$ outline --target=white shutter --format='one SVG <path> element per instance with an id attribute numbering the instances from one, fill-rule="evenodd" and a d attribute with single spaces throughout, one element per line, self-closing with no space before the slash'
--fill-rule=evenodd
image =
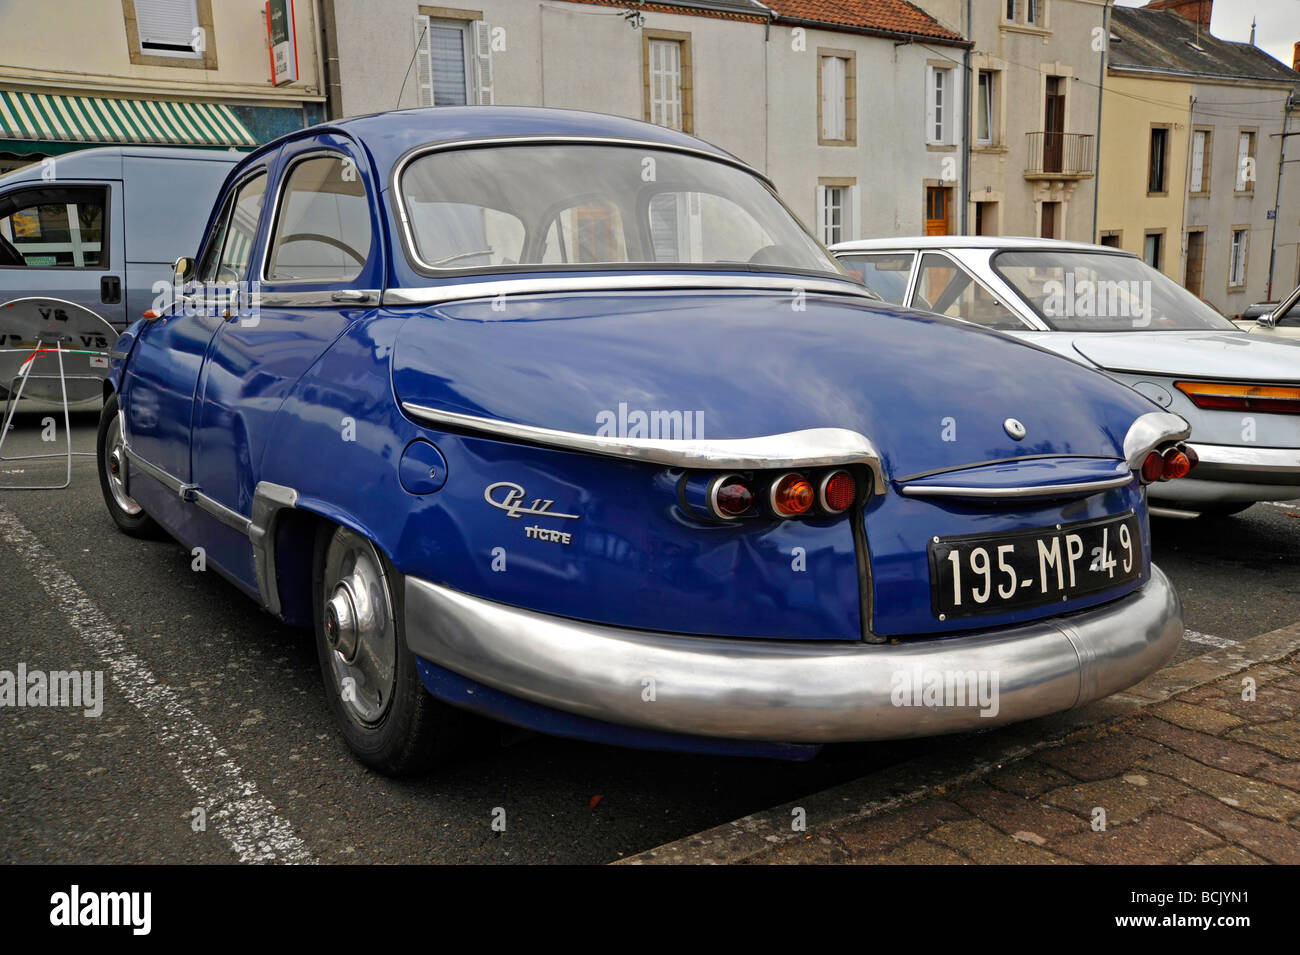
<path id="1" fill-rule="evenodd" d="M 135 9 L 139 38 L 142 46 L 151 43 L 190 47 L 193 40 L 193 30 L 199 26 L 197 11 L 197 0 L 135 0 Z"/>
<path id="2" fill-rule="evenodd" d="M 491 56 L 491 27 L 486 21 L 476 21 L 473 25 L 474 51 L 473 77 L 477 93 L 476 101 L 480 105 L 491 105 L 494 101 Z"/>
<path id="3" fill-rule="evenodd" d="M 1240 133 L 1239 138 L 1236 179 L 1236 191 L 1244 191 L 1247 186 L 1247 177 L 1246 168 L 1249 155 L 1249 133 Z"/>
<path id="4" fill-rule="evenodd" d="M 935 108 L 936 96 L 936 68 L 927 66 L 926 93 L 925 139 L 927 143 L 935 143 L 934 132 L 936 122 L 936 112 Z"/>
<path id="5" fill-rule="evenodd" d="M 827 193 L 827 187 L 818 184 L 816 191 L 816 226 L 818 239 L 825 244 L 827 240 L 827 219 L 826 215 Z"/>
<path id="6" fill-rule="evenodd" d="M 430 106 L 434 105 L 430 27 L 430 17 L 417 14 L 414 18 L 414 35 L 416 46 L 416 60 L 414 68 L 416 72 L 417 100 L 418 106 Z"/>
<path id="7" fill-rule="evenodd" d="M 1206 140 L 1206 133 L 1202 131 L 1195 131 L 1193 137 L 1193 143 L 1191 177 L 1189 192 L 1196 193 L 1203 191 L 1204 164 Z"/>
<path id="8" fill-rule="evenodd" d="M 842 213 L 842 241 L 850 241 L 860 238 L 859 228 L 860 214 L 859 188 L 856 184 L 843 190 L 843 197 L 844 209 Z"/>
<path id="9" fill-rule="evenodd" d="M 821 137 L 826 140 L 843 140 L 847 139 L 846 124 L 846 62 L 842 57 L 826 56 L 821 59 L 822 113 L 822 124 Z"/>

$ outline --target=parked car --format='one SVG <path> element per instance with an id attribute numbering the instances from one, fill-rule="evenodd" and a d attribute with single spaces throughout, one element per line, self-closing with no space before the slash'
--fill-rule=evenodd
<path id="1" fill-rule="evenodd" d="M 542 109 L 465 107 L 386 113 L 307 129 L 257 150 L 230 173 L 196 260 L 176 263 L 190 305 L 213 283 L 261 282 L 260 308 L 210 312 L 185 305 L 133 325 L 117 344 L 98 439 L 101 484 L 111 517 L 129 535 L 167 531 L 281 620 L 313 628 L 328 700 L 346 741 L 364 763 L 391 774 L 419 770 L 451 743 L 457 708 L 554 734 L 642 747 L 803 758 L 824 742 L 917 736 L 989 727 L 1073 707 L 1135 683 L 1170 656 L 1183 632 L 1178 596 L 1150 559 L 1145 486 L 1186 472 L 1186 422 L 1098 373 L 995 333 L 882 303 L 846 274 L 782 204 L 767 179 L 724 151 L 672 130 L 612 116 Z"/>
<path id="2" fill-rule="evenodd" d="M 192 254 L 202 236 L 203 227 L 222 182 L 243 153 L 209 150 L 154 147 L 101 147 L 66 154 L 20 168 L 0 178 L 0 305 L 19 299 L 51 299 L 88 309 L 118 331 L 140 317 L 159 296 L 155 283 L 171 283 L 172 264 L 179 254 Z M 16 353 L 0 353 L 0 398 L 28 356 Z M 37 344 L 0 324 L 0 348 L 27 348 Z M 81 392 L 84 382 L 70 384 L 72 404 L 99 406 L 98 388 L 87 399 Z M 26 394 L 49 391 L 50 382 L 33 383 Z M 46 406 L 24 400 L 30 411 Z"/>
<path id="3" fill-rule="evenodd" d="M 1253 304 L 1246 309 L 1236 324 L 1242 331 L 1264 335 L 1273 335 L 1300 340 L 1300 286 L 1297 286 L 1287 297 L 1280 301 Z"/>
<path id="4" fill-rule="evenodd" d="M 1300 497 L 1300 342 L 1244 334 L 1233 323 L 1136 256 L 1111 247 L 1032 238 L 943 236 L 846 242 L 832 247 L 837 258 L 887 301 L 928 310 L 998 330 L 1103 371 L 1190 422 L 1194 449 L 1200 462 L 1193 478 L 1150 488 L 1151 502 L 1174 514 L 1220 516 L 1244 510 L 1256 502 Z"/>

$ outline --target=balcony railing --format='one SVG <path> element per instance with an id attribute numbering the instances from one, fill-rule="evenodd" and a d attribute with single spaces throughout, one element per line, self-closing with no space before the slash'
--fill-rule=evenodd
<path id="1" fill-rule="evenodd" d="M 1093 176 L 1094 136 L 1089 134 L 1037 131 L 1028 133 L 1029 156 L 1025 176 L 1031 178 L 1045 177 L 1084 178 Z"/>

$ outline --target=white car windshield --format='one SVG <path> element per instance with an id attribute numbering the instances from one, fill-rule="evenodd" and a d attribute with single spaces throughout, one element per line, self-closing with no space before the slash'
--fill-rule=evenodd
<path id="1" fill-rule="evenodd" d="M 401 175 L 400 190 L 418 263 L 424 269 L 535 267 L 676 266 L 845 273 L 761 180 L 737 166 L 692 154 L 650 147 L 596 144 L 525 144 L 436 151 L 414 159 Z"/>
<path id="2" fill-rule="evenodd" d="M 1127 254 L 1053 250 L 1014 250 L 998 253 L 992 262 L 995 269 L 1055 331 L 1082 332 L 1189 330 L 1237 330 L 1233 323 L 1171 279 L 1135 257 Z"/>

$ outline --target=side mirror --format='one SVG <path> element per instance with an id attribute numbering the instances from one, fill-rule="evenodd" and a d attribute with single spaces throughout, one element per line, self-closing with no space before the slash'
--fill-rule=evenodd
<path id="1" fill-rule="evenodd" d="M 187 257 L 180 257 L 174 262 L 173 269 L 173 285 L 177 287 L 183 287 L 186 283 L 192 279 L 196 264 L 194 259 Z"/>

